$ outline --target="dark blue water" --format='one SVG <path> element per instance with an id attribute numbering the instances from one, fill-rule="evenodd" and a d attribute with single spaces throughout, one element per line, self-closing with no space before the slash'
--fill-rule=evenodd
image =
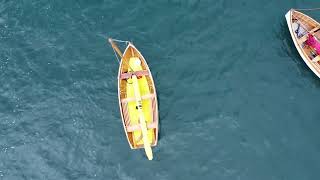
<path id="1" fill-rule="evenodd" d="M 86 1 L 60 1 L 2 0 L 0 4 L 0 168 L 0 180 L 72 180 L 105 179 L 138 180 L 146 179 L 159 180 L 187 179 L 248 180 L 319 180 L 320 160 L 320 81 L 303 62 L 293 44 L 283 15 L 291 8 L 311 8 L 320 6 L 318 0 L 309 1 L 287 0 L 224 0 L 211 1 L 207 0 L 121 1 L 100 0 Z M 131 151 L 127 143 L 120 118 L 117 95 L 117 77 L 118 65 L 111 48 L 106 41 L 107 37 L 133 41 L 146 58 L 153 74 L 158 94 L 161 131 L 159 144 L 154 150 L 154 161 L 148 161 L 142 150 Z M 320 12 L 306 12 L 320 21 Z"/>

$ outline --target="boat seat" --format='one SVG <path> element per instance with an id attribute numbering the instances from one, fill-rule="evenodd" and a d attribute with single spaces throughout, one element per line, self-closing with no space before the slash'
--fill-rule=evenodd
<path id="1" fill-rule="evenodd" d="M 320 30 L 320 27 L 318 26 L 316 27 L 311 30 L 310 31 L 311 34 L 315 34 L 316 32 Z"/>
<path id="2" fill-rule="evenodd" d="M 320 56 L 319 55 L 317 56 L 311 60 L 313 61 L 311 62 L 319 62 L 320 60 Z"/>
<path id="3" fill-rule="evenodd" d="M 155 97 L 155 94 L 148 94 L 141 96 L 141 98 L 142 100 L 147 99 L 151 99 Z M 126 103 L 131 102 L 136 100 L 136 98 L 132 97 L 128 98 L 126 98 L 121 100 L 122 103 Z"/>
<path id="4" fill-rule="evenodd" d="M 131 78 L 132 75 L 140 76 L 144 76 L 149 75 L 149 71 L 147 70 L 142 70 L 140 71 L 131 72 L 123 73 L 120 75 L 120 79 L 127 79 Z"/>
<path id="5" fill-rule="evenodd" d="M 300 45 L 304 43 L 308 38 L 308 33 L 304 35 L 298 39 L 298 41 Z"/>
<path id="6" fill-rule="evenodd" d="M 126 128 L 127 132 L 131 132 L 139 130 L 141 130 L 140 124 L 136 124 L 138 125 L 127 126 Z M 154 122 L 151 123 L 147 125 L 147 129 L 152 129 L 157 128 L 157 124 Z"/>

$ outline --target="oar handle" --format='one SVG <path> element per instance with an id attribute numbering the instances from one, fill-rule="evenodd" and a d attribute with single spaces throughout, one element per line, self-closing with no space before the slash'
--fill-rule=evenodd
<path id="1" fill-rule="evenodd" d="M 119 48 L 118 47 L 114 42 L 112 39 L 113 38 L 108 38 L 108 40 L 111 45 L 114 50 L 115 48 L 115 50 L 122 59 L 123 55 Z"/>

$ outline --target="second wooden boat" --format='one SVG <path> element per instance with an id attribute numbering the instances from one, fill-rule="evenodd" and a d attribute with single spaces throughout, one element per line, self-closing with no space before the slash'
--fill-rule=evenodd
<path id="1" fill-rule="evenodd" d="M 296 10 L 292 9 L 287 12 L 285 16 L 291 36 L 297 50 L 304 61 L 311 70 L 320 78 L 320 24 L 316 21 L 310 17 Z"/>

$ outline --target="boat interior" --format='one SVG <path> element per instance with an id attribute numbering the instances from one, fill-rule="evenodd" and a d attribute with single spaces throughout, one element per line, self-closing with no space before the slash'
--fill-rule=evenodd
<path id="1" fill-rule="evenodd" d="M 120 99 L 125 99 L 126 97 L 126 90 L 127 76 L 131 74 L 133 70 L 129 68 L 129 61 L 131 57 L 137 57 L 140 59 L 142 68 L 142 71 L 135 71 L 134 74 L 141 75 L 146 75 L 146 71 L 148 71 L 148 69 L 144 60 L 141 56 L 135 49 L 130 46 L 128 48 L 121 61 L 120 80 Z M 150 76 L 146 76 L 146 78 L 148 82 L 150 93 L 154 93 L 154 90 L 152 81 Z"/>
<path id="2" fill-rule="evenodd" d="M 127 136 L 129 141 L 133 148 L 143 148 L 141 141 L 142 136 L 140 135 L 139 130 L 140 126 L 136 122 L 132 122 L 132 119 L 130 119 L 129 109 L 131 105 L 130 102 L 132 102 L 133 98 L 128 96 L 128 87 L 127 83 L 131 83 L 131 78 L 133 74 L 137 76 L 138 79 L 142 77 L 146 79 L 147 89 L 143 90 L 144 93 L 141 93 L 142 103 L 150 107 L 150 111 L 151 115 L 145 115 L 151 118 L 147 123 L 148 130 L 150 134 L 151 146 L 155 146 L 157 141 L 157 127 L 158 129 L 157 120 L 158 116 L 157 112 L 156 97 L 153 82 L 149 74 L 149 70 L 144 59 L 137 50 L 130 45 L 123 56 L 121 61 L 121 65 L 119 77 L 119 95 L 121 102 L 124 123 L 126 127 Z M 131 61 L 137 58 L 141 61 L 141 68 L 137 70 L 130 65 Z M 144 89 L 145 87 L 140 84 L 140 88 Z"/>
<path id="3" fill-rule="evenodd" d="M 294 11 L 292 17 L 292 27 L 297 39 L 300 46 L 304 51 L 309 58 L 309 60 L 310 60 L 316 63 L 320 66 L 320 55 L 317 54 L 316 50 L 312 47 L 308 46 L 305 42 L 306 42 L 308 38 L 308 34 L 309 34 L 313 35 L 320 43 L 320 27 L 318 23 L 312 19 L 298 12 Z"/>

